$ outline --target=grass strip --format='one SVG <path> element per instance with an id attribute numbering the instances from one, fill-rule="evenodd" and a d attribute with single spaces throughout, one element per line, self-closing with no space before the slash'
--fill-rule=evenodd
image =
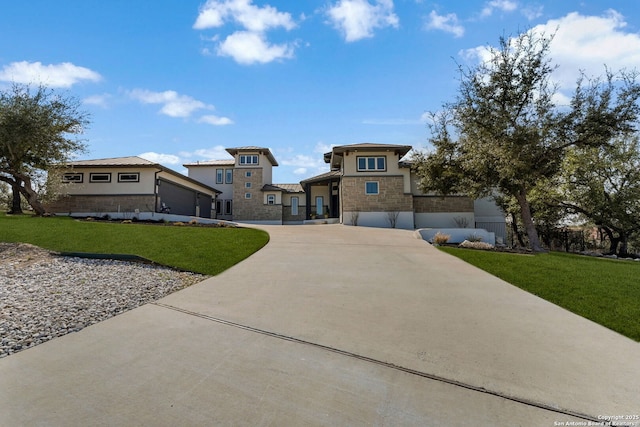
<path id="1" fill-rule="evenodd" d="M 188 271 L 209 275 L 216 275 L 243 260 L 264 246 L 269 240 L 268 234 L 261 230 L 246 228 L 222 228 L 135 223 L 130 224 L 80 221 L 67 217 L 37 217 L 30 215 L 7 215 L 0 212 L 0 241 L 29 243 L 49 250 L 61 252 L 82 252 L 128 254 L 136 255 L 153 261 L 160 264 Z"/>
<path id="2" fill-rule="evenodd" d="M 441 247 L 442 250 L 498 277 L 522 289 L 628 337 L 636 341 L 640 341 L 640 262 L 605 259 L 557 252 L 534 255 L 527 255 L 446 247 Z"/>

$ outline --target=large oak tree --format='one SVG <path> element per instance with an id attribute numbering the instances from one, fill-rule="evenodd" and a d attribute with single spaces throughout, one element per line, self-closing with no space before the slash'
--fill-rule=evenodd
<path id="1" fill-rule="evenodd" d="M 57 93 L 43 86 L 33 88 L 28 85 L 14 84 L 8 89 L 0 92 L 0 180 L 9 184 L 13 189 L 15 209 L 16 199 L 19 210 L 19 193 L 25 198 L 36 214 L 43 215 L 45 210 L 34 187 L 34 177 L 68 161 L 72 155 L 85 150 L 85 144 L 76 136 L 82 133 L 89 122 L 87 113 L 80 110 L 80 102 L 73 97 Z"/>
<path id="2" fill-rule="evenodd" d="M 444 104 L 442 111 L 432 115 L 430 142 L 434 149 L 426 153 L 417 153 L 414 157 L 414 167 L 420 179 L 420 186 L 425 191 L 434 191 L 442 194 L 463 193 L 478 197 L 497 193 L 516 200 L 531 249 L 535 251 L 544 251 L 539 239 L 530 203 L 531 192 L 542 182 L 547 182 L 559 173 L 566 150 L 570 147 L 605 145 L 616 136 L 630 130 L 638 115 L 638 100 L 640 89 L 634 74 L 622 73 L 619 79 L 608 73 L 606 79 L 590 81 L 583 79 L 579 80 L 570 107 L 559 108 L 554 102 L 557 87 L 550 80 L 555 69 L 548 56 L 552 38 L 529 31 L 512 38 L 501 37 L 498 47 L 489 47 L 487 60 L 472 68 L 460 67 L 460 85 L 457 98 L 452 102 Z"/>

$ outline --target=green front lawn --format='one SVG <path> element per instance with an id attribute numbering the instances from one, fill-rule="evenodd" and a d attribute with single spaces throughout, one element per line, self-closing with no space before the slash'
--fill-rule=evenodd
<path id="1" fill-rule="evenodd" d="M 640 342 L 640 262 L 610 260 L 556 252 L 536 255 L 527 255 L 445 247 L 442 250 L 486 271 L 520 288 L 635 340 Z"/>
<path id="2" fill-rule="evenodd" d="M 82 252 L 137 255 L 166 266 L 208 275 L 216 275 L 246 258 L 264 246 L 269 240 L 268 234 L 261 230 L 246 228 L 220 228 L 188 226 L 113 223 L 80 221 L 65 217 L 35 217 L 31 215 L 8 215 L 0 212 L 0 242 L 17 242 L 28 243 L 54 251 L 67 252 Z"/>

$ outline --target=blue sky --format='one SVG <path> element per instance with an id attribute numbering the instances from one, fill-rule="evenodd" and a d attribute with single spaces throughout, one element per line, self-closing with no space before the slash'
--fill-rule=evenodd
<path id="1" fill-rule="evenodd" d="M 429 134 L 422 116 L 454 98 L 458 87 L 455 63 L 473 65 L 482 57 L 483 47 L 497 44 L 498 38 L 531 28 L 550 33 L 557 29 L 550 56 L 559 67 L 554 77 L 560 88 L 559 103 L 567 98 L 581 69 L 590 75 L 602 75 L 605 64 L 613 70 L 640 68 L 640 15 L 637 0 L 558 1 L 474 0 L 433 2 L 426 0 L 154 0 L 41 0 L 3 1 L 0 16 L 0 90 L 15 82 L 42 83 L 81 99 L 93 122 L 84 135 L 89 150 L 79 158 L 100 158 L 139 155 L 184 173 L 183 163 L 201 160 L 229 158 L 224 148 L 253 145 L 270 147 L 280 164 L 274 171 L 274 183 L 293 183 L 328 170 L 321 157 L 331 146 L 367 142 L 405 144 L 424 149 Z"/>

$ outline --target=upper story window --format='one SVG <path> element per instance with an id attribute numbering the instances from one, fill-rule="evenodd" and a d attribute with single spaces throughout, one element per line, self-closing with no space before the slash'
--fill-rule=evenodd
<path id="1" fill-rule="evenodd" d="M 226 172 L 225 182 L 226 184 L 230 184 L 233 183 L 233 169 L 226 169 L 225 174 Z"/>
<path id="2" fill-rule="evenodd" d="M 222 169 L 216 169 L 216 184 L 222 184 L 223 182 L 223 178 L 224 170 Z"/>
<path id="3" fill-rule="evenodd" d="M 357 171 L 386 171 L 386 156 L 378 156 L 376 157 L 357 157 Z"/>
<path id="4" fill-rule="evenodd" d="M 267 197 L 267 204 L 270 205 L 274 205 L 275 203 L 275 195 L 273 194 L 268 194 Z"/>
<path id="5" fill-rule="evenodd" d="M 139 182 L 140 178 L 140 174 L 138 173 L 118 173 L 118 182 Z"/>
<path id="6" fill-rule="evenodd" d="M 246 171 L 245 173 L 245 177 L 250 178 L 252 176 L 252 172 L 250 171 Z"/>
<path id="7" fill-rule="evenodd" d="M 62 181 L 65 183 L 82 183 L 83 181 L 83 173 L 64 173 L 62 177 Z"/>
<path id="8" fill-rule="evenodd" d="M 95 183 L 110 183 L 111 181 L 111 173 L 90 173 L 90 182 Z"/>
<path id="9" fill-rule="evenodd" d="M 240 155 L 240 165 L 250 165 L 254 164 L 257 165 L 258 163 L 259 156 L 257 155 Z"/>

